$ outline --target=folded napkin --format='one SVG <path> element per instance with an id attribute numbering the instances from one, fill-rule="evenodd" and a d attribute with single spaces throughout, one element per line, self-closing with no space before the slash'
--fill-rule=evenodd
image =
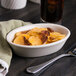
<path id="1" fill-rule="evenodd" d="M 11 49 L 8 44 L 6 40 L 6 36 L 8 32 L 18 27 L 23 26 L 27 24 L 31 24 L 28 22 L 24 22 L 20 20 L 8 20 L 10 21 L 6 21 L 0 22 L 0 76 L 5 76 L 8 72 L 11 61 L 12 56 L 12 52 Z"/>

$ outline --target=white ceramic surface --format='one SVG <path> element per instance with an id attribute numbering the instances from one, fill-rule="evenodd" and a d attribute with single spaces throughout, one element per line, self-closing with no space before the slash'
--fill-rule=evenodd
<path id="1" fill-rule="evenodd" d="M 39 24 L 32 24 L 20 27 L 15 29 L 8 33 L 7 38 L 7 40 L 10 45 L 13 49 L 13 50 L 17 55 L 25 57 L 36 57 L 48 55 L 54 53 L 58 51 L 62 48 L 66 41 L 69 37 L 70 36 L 70 32 L 69 29 L 66 28 L 66 27 L 59 25 L 55 24 L 41 23 Z M 56 42 L 55 42 L 48 44 L 36 46 L 30 46 L 20 45 L 12 43 L 12 41 L 16 32 L 27 30 L 34 28 L 35 27 L 40 27 L 47 28 L 47 27 L 51 28 L 56 31 L 62 33 L 66 35 L 67 36 L 63 39 Z"/>
<path id="2" fill-rule="evenodd" d="M 27 2 L 27 0 L 1 0 L 1 4 L 4 8 L 13 9 L 20 9 L 25 7 Z"/>

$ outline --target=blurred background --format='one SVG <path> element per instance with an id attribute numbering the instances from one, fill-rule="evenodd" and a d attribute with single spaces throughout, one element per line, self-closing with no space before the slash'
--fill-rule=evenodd
<path id="1" fill-rule="evenodd" d="M 3 21 L 13 19 L 20 19 L 25 21 L 29 21 L 35 23 L 39 23 L 41 21 L 40 18 L 40 3 L 39 2 L 41 1 L 38 0 L 38 3 L 37 0 L 32 0 L 32 1 L 28 0 L 27 1 L 26 7 L 25 7 L 21 9 L 17 9 L 13 10 L 15 9 L 11 10 L 13 9 L 9 10 L 11 9 L 6 9 L 1 6 L 1 3 L 0 6 L 0 21 Z M 75 18 L 76 16 L 74 11 L 76 10 L 75 8 L 76 6 L 76 0 L 65 0 L 64 3 L 63 16 L 63 24 L 65 21 L 66 25 L 68 23 L 69 25 L 67 18 L 68 16 L 68 19 L 71 19 L 71 17 Z M 36 1 L 36 3 L 32 2 L 33 1 Z M 0 0 L 0 4 L 1 2 L 1 0 Z M 72 14 L 73 14 L 74 15 L 73 17 Z M 7 1 L 8 0 L 6 0 L 6 1 Z M 65 18 L 65 19 L 64 20 L 64 18 Z M 75 22 L 74 21 L 74 23 L 75 23 Z"/>

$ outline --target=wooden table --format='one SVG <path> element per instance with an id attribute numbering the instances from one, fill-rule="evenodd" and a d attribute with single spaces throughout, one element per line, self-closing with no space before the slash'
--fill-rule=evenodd
<path id="1" fill-rule="evenodd" d="M 9 71 L 10 72 L 6 75 L 9 76 L 38 76 L 36 75 L 29 74 L 26 72 L 26 68 L 29 66 L 36 65 L 44 62 L 57 56 L 62 53 L 64 53 L 66 49 L 68 49 L 74 42 L 75 44 L 76 38 L 76 0 L 65 0 L 64 5 L 63 20 L 63 26 L 65 26 L 70 29 L 71 33 L 71 36 L 70 37 L 62 49 L 56 53 L 55 53 L 51 55 L 46 56 L 37 58 L 25 58 L 17 56 L 14 53 L 13 56 L 11 64 Z M 20 19 L 26 21 L 28 21 L 34 23 L 39 23 L 40 21 L 40 6 L 41 5 L 37 4 L 31 2 L 28 2 L 27 7 L 20 10 L 9 10 L 5 9 L 0 6 L 0 21 L 3 21 L 13 19 Z M 39 75 L 41 76 L 76 76 L 76 57 L 64 57 L 57 61 L 45 71 L 44 72 Z"/>

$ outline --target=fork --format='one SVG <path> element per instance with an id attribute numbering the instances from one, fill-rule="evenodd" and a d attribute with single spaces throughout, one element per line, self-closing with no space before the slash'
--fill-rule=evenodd
<path id="1" fill-rule="evenodd" d="M 25 70 L 29 73 L 31 73 L 35 74 L 41 71 L 47 70 L 46 69 L 46 67 L 58 60 L 63 57 L 70 56 L 76 56 L 76 43 L 74 44 L 67 50 L 66 49 L 66 53 L 60 55 L 50 60 L 38 65 L 29 67 Z"/>

